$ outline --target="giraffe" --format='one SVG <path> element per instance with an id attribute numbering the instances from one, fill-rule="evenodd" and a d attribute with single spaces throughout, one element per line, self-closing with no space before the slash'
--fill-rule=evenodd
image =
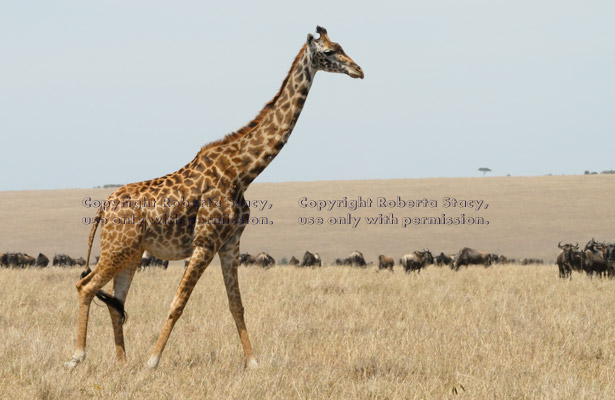
<path id="1" fill-rule="evenodd" d="M 330 41 L 326 29 L 317 26 L 318 39 L 310 33 L 295 59 L 277 94 L 264 107 L 256 117 L 241 129 L 202 147 L 193 160 L 177 171 L 155 179 L 126 185 L 113 192 L 98 210 L 89 235 L 86 267 L 76 285 L 78 296 L 78 327 L 76 348 L 71 360 L 64 364 L 71 369 L 85 359 L 87 328 L 90 304 L 95 296 L 107 304 L 113 326 L 116 355 L 119 362 L 126 359 L 123 326 L 125 319 L 124 305 L 131 283 L 144 251 L 165 260 L 189 260 L 148 363 L 149 367 L 156 369 L 175 323 L 181 315 L 195 285 L 215 255 L 219 255 L 231 314 L 235 322 L 244 353 L 244 365 L 251 368 L 257 365 L 244 319 L 244 312 L 238 282 L 239 249 L 240 237 L 248 221 L 250 211 L 243 195 L 248 186 L 270 163 L 286 143 L 297 121 L 317 71 L 321 70 L 346 74 L 353 78 L 364 78 L 363 71 L 343 50 L 339 44 Z M 94 270 L 89 269 L 89 261 L 94 235 L 100 224 L 100 258 Z M 113 296 L 100 289 L 113 279 Z"/>

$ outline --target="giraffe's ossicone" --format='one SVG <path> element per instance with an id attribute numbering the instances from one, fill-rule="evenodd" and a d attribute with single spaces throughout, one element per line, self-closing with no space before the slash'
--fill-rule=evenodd
<path id="1" fill-rule="evenodd" d="M 245 322 L 237 275 L 240 238 L 249 216 L 249 209 L 245 203 L 244 192 L 252 181 L 261 173 L 287 142 L 303 107 L 315 75 L 318 70 L 343 73 L 355 78 L 363 78 L 363 71 L 343 50 L 339 44 L 330 41 L 324 28 L 317 27 L 318 39 L 310 34 L 295 59 L 279 91 L 254 119 L 241 129 L 203 147 L 192 161 L 177 171 L 156 179 L 125 185 L 110 195 L 105 204 L 113 206 L 99 208 L 90 234 L 86 268 L 77 284 L 79 307 L 78 335 L 75 353 L 66 365 L 72 368 L 85 359 L 85 350 L 89 310 L 92 299 L 96 296 L 108 305 L 113 327 L 117 358 L 123 361 L 126 357 L 123 334 L 124 305 L 130 285 L 142 255 L 146 250 L 155 257 L 168 260 L 190 259 L 171 305 L 169 313 L 148 363 L 150 367 L 156 367 L 175 323 L 180 316 L 196 283 L 215 255 L 219 255 L 231 313 L 235 321 L 248 366 L 256 365 Z M 100 258 L 94 270 L 88 268 L 92 244 L 96 230 L 100 224 Z M 113 278 L 113 296 L 100 289 Z"/>

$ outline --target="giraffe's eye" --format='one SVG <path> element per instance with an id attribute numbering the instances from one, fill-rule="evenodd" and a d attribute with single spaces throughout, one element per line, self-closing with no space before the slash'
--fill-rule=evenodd
<path id="1" fill-rule="evenodd" d="M 322 53 L 327 56 L 331 56 L 331 55 L 335 54 L 335 51 L 333 50 L 326 50 Z"/>

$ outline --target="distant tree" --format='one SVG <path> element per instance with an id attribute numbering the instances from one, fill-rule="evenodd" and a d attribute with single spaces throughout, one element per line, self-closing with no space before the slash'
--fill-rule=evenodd
<path id="1" fill-rule="evenodd" d="M 615 174 L 615 170 L 605 170 L 600 173 L 602 174 Z"/>
<path id="2" fill-rule="evenodd" d="M 483 175 L 484 177 L 487 172 L 491 172 L 492 170 L 486 167 L 482 167 L 478 169 L 481 172 L 483 172 Z"/>

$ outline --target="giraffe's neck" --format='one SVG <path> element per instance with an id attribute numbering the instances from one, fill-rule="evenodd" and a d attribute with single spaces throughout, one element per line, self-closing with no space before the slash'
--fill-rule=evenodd
<path id="1" fill-rule="evenodd" d="M 244 189 L 265 169 L 286 143 L 295 125 L 302 110 L 316 72 L 311 63 L 308 46 L 304 46 L 296 57 L 294 62 L 278 93 L 263 109 L 258 116 L 245 127 L 238 131 L 233 141 L 237 144 L 238 152 L 237 156 L 242 161 L 238 169 L 238 182 Z"/>

